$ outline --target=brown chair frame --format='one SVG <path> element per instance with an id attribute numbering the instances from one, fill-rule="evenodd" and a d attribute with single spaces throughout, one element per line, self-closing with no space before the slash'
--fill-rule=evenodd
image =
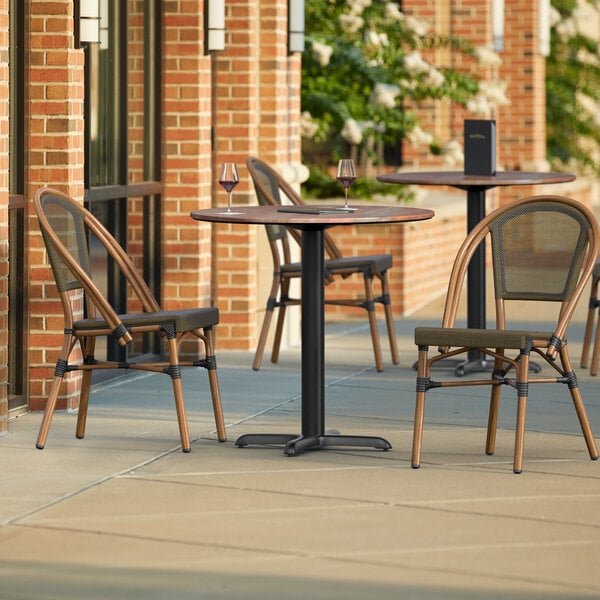
<path id="1" fill-rule="evenodd" d="M 471 232 L 460 247 L 451 273 L 442 326 L 437 328 L 419 327 L 415 329 L 415 342 L 418 346 L 418 366 L 414 429 L 411 463 L 414 469 L 420 466 L 426 394 L 432 388 L 443 387 L 491 385 L 491 391 L 485 452 L 489 455 L 494 454 L 501 386 L 508 385 L 517 390 L 517 411 L 513 468 L 514 473 L 522 472 L 526 411 L 529 383 L 562 383 L 568 386 L 591 460 L 598 459 L 598 453 L 586 412 L 567 350 L 566 331 L 574 311 L 592 271 L 600 246 L 600 232 L 594 216 L 586 206 L 574 200 L 558 196 L 536 196 L 519 200 L 499 208 L 481 221 Z M 503 227 L 506 222 L 535 211 L 550 211 L 556 221 L 562 214 L 578 227 L 571 255 L 565 250 L 564 257 L 571 257 L 571 262 L 563 270 L 565 275 L 560 293 L 543 290 L 526 291 L 530 281 L 522 277 L 523 286 L 505 284 L 506 270 Z M 496 329 L 461 329 L 454 326 L 469 261 L 489 233 L 491 237 L 495 286 Z M 553 332 L 543 332 L 506 328 L 505 300 L 551 301 L 560 304 L 556 326 Z M 495 360 L 491 379 L 471 380 L 433 381 L 430 376 L 432 364 L 442 359 L 465 353 L 474 348 Z M 559 377 L 532 376 L 530 372 L 530 356 L 533 351 L 558 373 Z M 552 244 L 546 244 L 519 261 L 519 268 L 530 258 L 539 264 L 544 252 L 553 252 Z M 429 346 L 437 346 L 439 354 L 428 357 Z M 566 218 L 563 230 L 555 238 L 566 238 Z M 515 359 L 507 355 L 507 350 L 517 352 Z M 538 268 L 528 263 L 526 268 Z M 524 231 L 522 222 L 519 231 Z M 509 376 L 514 369 L 514 378 Z"/>
<path id="2" fill-rule="evenodd" d="M 391 254 L 344 257 L 330 235 L 325 231 L 324 241 L 327 258 L 325 260 L 326 284 L 331 283 L 337 276 L 345 278 L 355 274 L 361 274 L 364 282 L 364 298 L 325 299 L 325 304 L 364 308 L 367 312 L 377 372 L 383 371 L 384 365 L 375 309 L 377 304 L 383 305 L 393 364 L 399 364 L 399 356 L 389 290 L 388 271 L 393 262 Z M 253 363 L 253 370 L 259 371 L 274 310 L 279 309 L 271 357 L 273 364 L 278 361 L 284 323 L 287 306 L 300 305 L 300 299 L 289 296 L 291 280 L 301 278 L 301 263 L 292 261 L 289 234 L 300 246 L 300 235 L 297 230 L 279 225 L 266 225 L 266 230 L 273 261 L 273 279 L 267 302 L 265 314 Z M 299 194 L 282 178 L 280 174 L 259 158 L 248 157 L 246 164 L 253 181 L 258 201 L 261 205 L 281 205 L 286 197 L 294 205 L 306 205 Z M 379 280 L 381 287 L 381 295 L 375 296 L 373 279 Z"/>
<path id="3" fill-rule="evenodd" d="M 580 365 L 583 368 L 587 368 L 590 347 L 594 329 L 596 319 L 596 333 L 592 350 L 592 354 L 590 368 L 590 375 L 597 376 L 600 359 L 600 301 L 598 297 L 598 289 L 600 282 L 600 258 L 595 263 L 591 278 L 591 284 L 590 295 L 588 303 L 588 310 L 584 335 Z"/>
<path id="4" fill-rule="evenodd" d="M 33 202 L 56 282 L 65 319 L 64 336 L 36 445 L 39 450 L 44 448 L 62 381 L 69 371 L 83 371 L 76 430 L 76 438 L 84 438 L 88 408 L 92 371 L 99 369 L 129 369 L 165 373 L 171 377 L 182 450 L 189 453 L 191 445 L 181 380 L 181 368 L 188 366 L 203 367 L 207 370 L 218 439 L 225 442 L 226 436 L 214 348 L 213 326 L 218 323 L 219 313 L 216 307 L 181 310 L 162 310 L 145 281 L 141 277 L 132 260 L 103 225 L 85 208 L 61 191 L 43 187 L 35 192 Z M 93 281 L 88 250 L 88 237 L 91 233 L 101 243 L 128 284 L 128 298 L 141 307 L 139 312 L 118 315 Z M 112 335 L 123 348 L 137 335 L 156 331 L 166 342 L 166 360 L 155 362 L 114 362 L 97 360 L 94 355 L 96 337 Z M 193 361 L 181 361 L 179 355 L 180 345 L 187 333 L 202 341 L 204 352 L 203 357 Z M 70 363 L 69 358 L 78 343 L 83 359 L 77 363 Z M 85 318 L 75 318 L 74 302 L 81 306 L 80 298 L 82 294 Z"/>

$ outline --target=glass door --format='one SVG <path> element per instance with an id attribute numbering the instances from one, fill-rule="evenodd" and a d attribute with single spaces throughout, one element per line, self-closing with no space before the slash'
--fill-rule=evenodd
<path id="1" fill-rule="evenodd" d="M 86 123 L 85 204 L 106 226 L 134 260 L 160 303 L 160 207 L 162 190 L 160 152 L 160 69 L 161 65 L 160 0 L 145 0 L 141 2 L 123 2 L 119 0 L 101 0 L 101 44 L 91 44 L 86 50 Z M 128 310 L 128 295 L 124 282 L 120 280 L 104 252 L 91 240 L 94 275 L 120 313 Z M 158 354 L 160 347 L 157 337 L 148 335 L 141 345 L 127 349 L 128 358 Z M 112 360 L 125 360 L 125 350 L 109 337 L 105 349 L 99 350 Z"/>
<path id="2" fill-rule="evenodd" d="M 25 71 L 24 29 L 25 17 L 23 0 L 10 0 L 9 11 L 10 16 L 9 31 L 9 72 L 10 84 L 9 107 L 9 255 L 9 291 L 8 404 L 9 412 L 17 412 L 27 408 L 26 380 L 25 374 L 26 364 L 26 313 L 25 306 L 26 298 L 25 281 L 26 261 L 25 246 L 25 229 L 26 228 L 24 190 L 25 156 L 24 131 L 25 95 L 24 75 Z"/>

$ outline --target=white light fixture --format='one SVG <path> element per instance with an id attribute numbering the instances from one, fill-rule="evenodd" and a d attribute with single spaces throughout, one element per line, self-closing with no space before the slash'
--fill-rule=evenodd
<path id="1" fill-rule="evenodd" d="M 81 48 L 81 44 L 95 43 L 99 43 L 100 39 L 100 31 L 99 33 L 100 19 L 99 0 L 76 0 L 75 6 L 76 10 L 75 14 L 76 24 L 76 46 Z"/>
<path id="2" fill-rule="evenodd" d="M 550 0 L 539 0 L 538 7 L 538 48 L 541 55 L 545 57 L 549 56 L 550 52 Z"/>
<path id="3" fill-rule="evenodd" d="M 493 47 L 496 52 L 500 52 L 504 50 L 505 19 L 505 6 L 504 0 L 493 0 L 492 5 L 492 23 Z"/>
<path id="4" fill-rule="evenodd" d="M 290 53 L 297 52 L 303 52 L 305 47 L 305 11 L 304 0 L 288 0 L 288 49 Z"/>
<path id="5" fill-rule="evenodd" d="M 109 48 L 109 0 L 100 0 L 100 21 L 99 25 L 100 45 L 100 49 L 105 50 Z"/>
<path id="6" fill-rule="evenodd" d="M 225 50 L 225 0 L 205 0 L 205 10 L 206 32 L 205 43 L 207 52 L 220 51 Z"/>

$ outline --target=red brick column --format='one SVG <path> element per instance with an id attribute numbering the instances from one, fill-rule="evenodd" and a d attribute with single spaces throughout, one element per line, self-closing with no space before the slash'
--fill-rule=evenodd
<path id="1" fill-rule="evenodd" d="M 234 202 L 256 204 L 254 192 L 244 163 L 248 155 L 257 155 L 277 167 L 285 163 L 300 163 L 300 56 L 287 56 L 287 0 L 262 0 L 258 3 L 247 0 L 231 0 L 227 5 L 226 25 L 227 33 L 227 50 L 216 57 L 215 111 L 214 116 L 216 139 L 213 180 L 222 161 L 235 161 L 238 165 L 241 181 L 234 193 Z M 253 226 L 233 226 L 217 225 L 215 229 L 215 251 L 217 275 L 215 283 L 215 299 L 222 311 L 219 340 L 219 347 L 250 349 L 255 345 L 262 306 L 256 303 L 261 294 L 257 287 L 257 245 L 263 229 Z M 226 200 L 223 192 L 217 189 L 214 197 L 217 204 L 223 205 Z"/>
<path id="2" fill-rule="evenodd" d="M 211 262 L 211 226 L 193 221 L 189 215 L 192 210 L 211 207 L 210 129 L 211 85 L 210 57 L 204 55 L 203 40 L 203 14 L 202 3 L 179 1 L 164 3 L 163 80 L 163 180 L 164 184 L 162 232 L 163 240 L 163 303 L 166 308 L 189 308 L 210 304 Z"/>
<path id="3" fill-rule="evenodd" d="M 247 0 L 232 0 L 226 4 L 226 50 L 216 54 L 214 63 L 215 73 L 213 93 L 215 101 L 213 118 L 216 142 L 213 158 L 213 185 L 216 180 L 221 162 L 237 162 L 240 182 L 233 194 L 234 203 L 245 204 L 253 202 L 252 190 L 245 164 L 246 157 L 257 152 L 260 119 L 259 90 L 259 58 L 260 36 L 259 22 L 262 17 L 260 7 L 254 2 Z M 219 348 L 248 348 L 253 345 L 256 334 L 256 328 L 253 317 L 256 307 L 256 277 L 255 273 L 257 228 L 252 226 L 215 225 L 214 230 L 215 300 L 221 311 Z M 226 202 L 225 192 L 215 185 L 213 200 L 216 206 L 224 206 Z"/>
<path id="4" fill-rule="evenodd" d="M 84 150 L 83 142 L 84 50 L 73 48 L 73 2 L 69 0 L 54 0 L 50 10 L 47 2 L 32 0 L 30 4 L 30 18 L 29 117 L 27 121 L 29 145 L 28 151 L 29 167 L 26 197 L 31 197 L 36 188 L 46 185 L 56 187 L 77 199 L 82 199 Z M 52 376 L 53 369 L 62 341 L 63 317 L 52 274 L 45 257 L 45 251 L 36 218 L 30 206 L 29 217 L 29 238 L 26 245 L 29 252 L 29 307 L 30 315 L 29 348 L 30 408 L 36 410 L 44 407 Z M 59 407 L 76 408 L 79 378 L 70 374 L 66 379 L 64 393 L 59 400 Z"/>

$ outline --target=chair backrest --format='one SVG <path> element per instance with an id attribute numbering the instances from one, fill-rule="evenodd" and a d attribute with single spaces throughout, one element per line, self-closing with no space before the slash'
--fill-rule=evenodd
<path id="1" fill-rule="evenodd" d="M 302 198 L 289 183 L 284 180 L 281 175 L 261 159 L 251 156 L 246 159 L 246 164 L 253 181 L 258 201 L 262 205 L 283 205 L 285 200 L 294 205 L 306 205 Z M 300 243 L 300 235 L 298 231 L 279 225 L 266 225 L 268 239 L 273 242 L 284 238 L 288 231 L 299 245 Z M 324 238 L 325 249 L 329 258 L 341 258 L 342 254 L 329 234 L 325 231 Z"/>
<path id="2" fill-rule="evenodd" d="M 453 270 L 444 320 L 455 317 L 458 292 L 466 273 L 468 263 L 479 245 L 490 234 L 497 316 L 497 326 L 504 328 L 504 300 L 547 301 L 561 303 L 557 333 L 562 338 L 578 301 L 590 276 L 600 249 L 600 234 L 597 222 L 592 212 L 583 204 L 575 200 L 560 196 L 535 196 L 522 199 L 499 208 L 481 221 L 471 232 L 459 250 Z"/>
<path id="3" fill-rule="evenodd" d="M 268 165 L 260 159 L 253 157 L 248 157 L 246 164 L 253 181 L 254 187 L 259 205 L 283 205 L 282 196 L 283 191 L 280 183 L 280 176 Z M 274 241 L 283 239 L 287 237 L 287 229 L 281 225 L 274 224 L 265 226 L 270 241 Z M 284 194 L 294 204 L 301 204 L 295 191 L 291 190 L 291 194 Z"/>
<path id="4" fill-rule="evenodd" d="M 34 206 L 40 222 L 41 230 L 52 268 L 58 290 L 62 292 L 83 288 L 80 278 L 76 277 L 72 269 L 62 256 L 66 254 L 71 258 L 72 262 L 78 265 L 83 273 L 91 279 L 92 275 L 84 215 L 76 205 L 61 195 L 48 191 L 37 194 L 34 199 Z"/>
<path id="5" fill-rule="evenodd" d="M 152 312 L 160 309 L 159 305 L 129 256 L 94 215 L 70 197 L 57 190 L 49 188 L 40 188 L 34 193 L 33 203 L 58 289 L 63 299 L 63 307 L 67 310 L 65 294 L 71 290 L 83 289 L 85 293 L 85 304 L 88 317 L 94 317 L 98 311 L 116 333 L 115 337 L 123 344 L 132 338 L 124 329 L 115 311 L 93 280 L 89 250 L 90 235 L 101 243 L 117 268 L 126 280 L 128 285 L 128 295 L 139 302 L 141 311 Z"/>

